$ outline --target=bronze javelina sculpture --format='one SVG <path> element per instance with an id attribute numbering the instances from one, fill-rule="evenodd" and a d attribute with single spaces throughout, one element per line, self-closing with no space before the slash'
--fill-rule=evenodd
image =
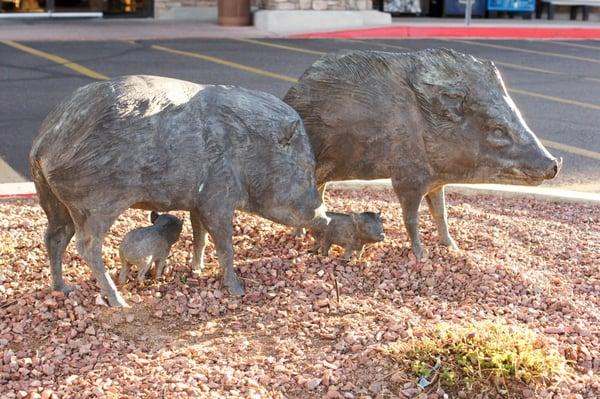
<path id="1" fill-rule="evenodd" d="M 151 226 L 141 227 L 129 231 L 123 238 L 119 247 L 119 255 L 121 263 L 121 269 L 119 273 L 119 284 L 126 284 L 131 264 L 137 266 L 137 280 L 140 284 L 144 282 L 146 274 L 154 266 L 154 278 L 160 278 L 164 270 L 172 246 L 179 238 L 183 225 L 183 221 L 173 215 L 167 214 L 159 214 L 153 211 L 150 217 L 152 224 Z"/>
<path id="2" fill-rule="evenodd" d="M 44 121 L 30 153 L 30 167 L 41 205 L 49 219 L 45 237 L 55 290 L 69 291 L 63 280 L 61 258 L 68 243 L 75 232 L 77 250 L 90 266 L 103 294 L 107 296 L 111 305 L 126 306 L 104 266 L 101 253 L 103 237 L 119 214 L 131 207 L 160 211 L 179 209 L 190 211 L 194 237 L 194 265 L 200 266 L 207 233 L 213 237 L 225 284 L 233 294 L 240 295 L 245 291 L 233 268 L 232 217 L 235 209 L 245 210 L 284 224 L 300 226 L 326 221 L 314 175 L 315 162 L 308 138 L 298 115 L 292 108 L 270 94 L 233 87 L 200 85 L 174 79 L 146 76 L 128 76 L 109 81 L 94 83 L 81 88 L 57 107 Z"/>
<path id="3" fill-rule="evenodd" d="M 528 127 L 508 94 L 499 72 L 492 63 L 447 49 L 429 49 L 411 53 L 392 53 L 373 51 L 343 51 L 326 55 L 312 65 L 288 92 L 283 100 L 298 111 L 303 120 L 317 160 L 316 176 L 320 191 L 324 191 L 326 182 L 340 180 L 390 178 L 403 210 L 404 222 L 411 240 L 413 253 L 420 258 L 423 252 L 418 229 L 418 208 L 424 195 L 437 227 L 441 243 L 453 248 L 457 248 L 448 231 L 443 186 L 449 183 L 498 183 L 535 185 L 556 176 L 562 163 L 548 152 Z"/>

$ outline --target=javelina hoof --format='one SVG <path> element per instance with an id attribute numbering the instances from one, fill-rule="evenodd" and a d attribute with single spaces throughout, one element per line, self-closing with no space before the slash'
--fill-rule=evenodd
<path id="1" fill-rule="evenodd" d="M 416 258 L 417 260 L 422 259 L 424 255 L 424 251 L 421 245 L 418 246 L 413 246 L 412 248 L 412 252 Z"/>
<path id="2" fill-rule="evenodd" d="M 448 237 L 448 239 L 443 240 L 442 243 L 443 244 L 449 248 L 449 249 L 457 251 L 459 250 L 459 248 L 455 241 L 450 237 Z"/>
<path id="3" fill-rule="evenodd" d="M 203 260 L 202 262 L 196 261 L 195 259 L 190 262 L 190 267 L 192 271 L 202 271 L 204 268 L 204 264 Z"/>
<path id="4" fill-rule="evenodd" d="M 115 295 L 107 295 L 108 302 L 111 307 L 119 307 L 128 308 L 130 307 L 127 303 L 122 297 L 119 293 L 115 293 Z"/>
<path id="5" fill-rule="evenodd" d="M 236 296 L 242 296 L 245 294 L 245 290 L 242 283 L 237 276 L 237 275 L 234 274 L 230 277 L 225 277 L 224 280 L 224 284 L 228 289 L 231 295 Z"/>
<path id="6" fill-rule="evenodd" d="M 296 237 L 303 237 L 306 233 L 306 229 L 302 228 L 295 228 L 293 232 L 293 236 Z"/>
<path id="7" fill-rule="evenodd" d="M 74 291 L 74 288 L 65 284 L 61 284 L 63 285 L 53 285 L 52 290 L 55 291 L 59 291 L 63 292 L 65 296 L 68 296 L 69 293 Z"/>

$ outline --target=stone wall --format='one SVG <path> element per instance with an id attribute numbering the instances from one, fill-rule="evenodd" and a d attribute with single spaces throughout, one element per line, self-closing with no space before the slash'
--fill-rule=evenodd
<path id="1" fill-rule="evenodd" d="M 258 7 L 262 9 L 279 10 L 368 10 L 372 9 L 372 0 L 257 0 Z"/>

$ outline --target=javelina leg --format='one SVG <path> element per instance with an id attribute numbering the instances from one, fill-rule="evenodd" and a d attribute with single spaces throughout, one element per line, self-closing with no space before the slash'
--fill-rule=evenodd
<path id="1" fill-rule="evenodd" d="M 411 242 L 412 252 L 417 258 L 421 258 L 423 255 L 423 249 L 420 238 L 418 212 L 421 200 L 422 200 L 422 194 L 413 192 L 406 192 L 401 189 L 394 186 L 396 193 L 400 200 L 403 213 L 403 220 Z"/>
<path id="2" fill-rule="evenodd" d="M 159 259 L 155 264 L 155 278 L 160 278 L 162 275 L 164 271 L 164 269 L 166 265 L 166 259 Z"/>
<path id="3" fill-rule="evenodd" d="M 346 248 L 344 254 L 342 255 L 342 259 L 347 261 L 351 260 L 353 254 L 353 250 L 351 247 L 347 247 L 349 248 Z"/>
<path id="4" fill-rule="evenodd" d="M 358 250 L 357 259 L 359 260 L 361 259 L 364 252 L 364 245 L 362 246 L 361 247 L 356 250 Z"/>
<path id="5" fill-rule="evenodd" d="M 38 192 L 40 204 L 47 216 L 48 222 L 48 226 L 45 233 L 45 243 L 48 254 L 52 277 L 52 290 L 61 291 L 67 294 L 73 290 L 64 283 L 62 269 L 62 260 L 64 252 L 75 231 L 73 221 L 68 210 L 59 200 L 49 188 L 44 179 L 39 178 L 35 180 L 36 191 Z"/>
<path id="6" fill-rule="evenodd" d="M 144 282 L 146 275 L 148 271 L 152 266 L 154 262 L 154 260 L 150 257 L 150 258 L 145 260 L 145 262 L 141 265 L 139 265 L 139 268 L 137 276 L 138 283 L 141 284 Z"/>
<path id="7" fill-rule="evenodd" d="M 313 247 L 309 249 L 309 253 L 314 254 L 318 254 L 320 249 L 321 249 L 321 246 L 319 242 L 317 242 Z"/>
<path id="8" fill-rule="evenodd" d="M 301 227 L 299 227 L 294 229 L 293 234 L 296 237 L 301 237 L 305 235 L 306 233 L 306 229 Z"/>
<path id="9" fill-rule="evenodd" d="M 233 257 L 234 257 L 232 240 L 233 232 L 232 222 L 233 218 L 233 210 L 225 212 L 221 211 L 202 213 L 202 224 L 208 231 L 215 245 L 219 263 L 223 273 L 223 283 L 229 290 L 232 295 L 239 296 L 244 295 L 244 288 L 235 271 L 233 263 Z M 207 219 L 206 214 L 209 214 L 211 217 Z M 218 212 L 218 218 L 213 217 Z"/>
<path id="10" fill-rule="evenodd" d="M 73 289 L 64 283 L 62 269 L 62 258 L 67 246 L 75 232 L 74 224 L 68 211 L 58 200 L 45 202 L 43 206 L 48 218 L 48 226 L 45 233 L 45 243 L 48 253 L 52 277 L 52 289 L 56 291 L 61 291 L 67 295 Z"/>
<path id="11" fill-rule="evenodd" d="M 202 270 L 204 267 L 204 260 L 205 250 L 207 243 L 208 234 L 201 221 L 200 217 L 197 212 L 191 212 L 190 216 L 193 232 L 193 252 L 192 265 L 191 263 L 192 270 Z"/>
<path id="12" fill-rule="evenodd" d="M 322 252 L 322 256 L 328 256 L 329 250 L 332 244 L 331 242 L 326 240 L 325 242 L 324 240 L 322 247 L 321 246 Z"/>
<path id="13" fill-rule="evenodd" d="M 314 245 L 310 250 L 309 248 L 309 253 L 314 254 L 318 254 L 323 242 L 323 234 L 320 232 L 315 231 L 317 230 L 312 230 L 311 233 L 312 236 L 315 241 Z"/>
<path id="14" fill-rule="evenodd" d="M 73 214 L 77 236 L 77 250 L 90 267 L 94 276 L 100 287 L 102 294 L 107 296 L 108 301 L 111 306 L 124 307 L 128 306 L 124 299 L 120 295 L 112 279 L 106 270 L 102 260 L 102 243 L 105 235 L 112 223 L 116 219 L 116 215 L 108 215 L 100 218 L 92 216 L 87 216 L 82 212 L 78 212 L 76 216 Z"/>
<path id="15" fill-rule="evenodd" d="M 130 267 L 130 263 L 125 259 L 123 255 L 120 250 L 120 255 L 121 267 L 118 281 L 120 285 L 125 284 L 126 281 L 128 276 Z"/>
<path id="16" fill-rule="evenodd" d="M 456 250 L 458 247 L 450 235 L 448 228 L 447 213 L 444 192 L 444 187 L 439 188 L 429 192 L 426 196 L 426 198 L 430 212 L 436 224 L 439 238 L 442 244 Z"/>

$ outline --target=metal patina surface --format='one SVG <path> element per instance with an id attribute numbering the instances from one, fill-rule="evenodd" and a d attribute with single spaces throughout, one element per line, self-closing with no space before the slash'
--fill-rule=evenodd
<path id="1" fill-rule="evenodd" d="M 53 110 L 44 121 L 30 153 L 30 169 L 42 207 L 48 218 L 48 228 L 45 237 L 52 273 L 54 290 L 69 291 L 62 278 L 62 254 L 75 232 L 77 250 L 90 266 L 102 292 L 113 306 L 126 306 L 125 302 L 118 292 L 102 261 L 102 239 L 119 214 L 131 207 L 160 211 L 189 210 L 194 233 L 193 267 L 202 267 L 207 233 L 211 235 L 215 245 L 225 284 L 233 294 L 241 295 L 245 292 L 233 268 L 232 220 L 235 209 L 251 212 L 283 224 L 305 226 L 327 222 L 315 181 L 315 161 L 303 124 L 295 111 L 273 95 L 231 86 L 204 86 L 180 80 L 148 76 L 127 76 L 113 80 L 95 83 L 80 88 Z"/>
<path id="2" fill-rule="evenodd" d="M 311 229 L 311 233 L 315 239 L 315 245 L 311 251 L 318 254 L 320 250 L 323 256 L 327 256 L 330 248 L 332 244 L 340 245 L 346 250 L 342 257 L 348 261 L 356 250 L 358 252 L 357 256 L 360 260 L 365 244 L 380 242 L 384 240 L 385 236 L 380 213 L 369 212 L 342 214 L 344 213 L 326 212 L 327 216 L 331 219 L 328 225 Z"/>
<path id="3" fill-rule="evenodd" d="M 137 279 L 139 283 L 143 282 L 147 273 L 154 264 L 155 268 L 154 277 L 159 278 L 162 274 L 166 264 L 166 260 L 169 255 L 172 246 L 179 238 L 182 229 L 183 223 L 180 219 L 173 215 L 165 214 L 160 215 L 155 212 L 151 212 L 151 219 L 152 225 L 131 230 L 124 237 L 119 248 L 119 253 L 121 264 L 121 269 L 119 275 L 119 283 L 124 284 L 127 280 L 129 270 L 131 265 L 136 265 L 138 269 Z"/>
<path id="4" fill-rule="evenodd" d="M 443 185 L 450 183 L 496 183 L 534 185 L 556 176 L 562 162 L 551 155 L 528 127 L 508 93 L 499 72 L 493 63 L 448 49 L 429 49 L 410 53 L 392 53 L 373 51 L 343 51 L 327 54 L 313 64 L 287 93 L 284 100 L 298 111 L 304 122 L 317 160 L 317 181 L 322 193 L 328 181 L 390 178 L 402 206 L 404 222 L 411 240 L 413 253 L 420 258 L 423 254 L 418 225 L 418 211 L 422 198 L 426 198 L 431 213 L 436 223 L 441 242 L 449 247 L 458 248 L 448 231 Z"/>

